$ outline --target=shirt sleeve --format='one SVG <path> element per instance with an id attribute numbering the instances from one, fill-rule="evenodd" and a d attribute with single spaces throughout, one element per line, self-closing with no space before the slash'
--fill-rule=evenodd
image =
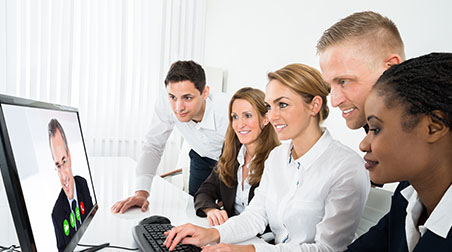
<path id="1" fill-rule="evenodd" d="M 141 190 L 150 191 L 152 181 L 154 177 L 167 141 L 167 140 L 173 129 L 175 124 L 171 110 L 166 97 L 162 92 L 157 101 L 152 119 L 150 128 L 146 136 L 141 155 L 138 162 L 136 172 L 136 183 L 135 187 L 136 191 Z"/>
<path id="2" fill-rule="evenodd" d="M 228 221 L 221 225 L 213 227 L 219 231 L 220 235 L 220 243 L 235 243 L 248 240 L 265 231 L 268 221 L 265 208 L 265 201 L 268 188 L 267 182 L 269 178 L 268 169 L 264 169 L 260 184 L 255 190 L 255 195 L 249 204 L 240 215 L 231 217 Z M 265 167 L 268 167 L 266 160 Z"/>

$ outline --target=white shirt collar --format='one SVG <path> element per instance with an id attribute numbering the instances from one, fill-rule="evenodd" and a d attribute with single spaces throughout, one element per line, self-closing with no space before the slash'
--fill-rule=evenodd
<path id="1" fill-rule="evenodd" d="M 450 186 L 423 226 L 432 232 L 441 237 L 446 238 L 452 226 L 452 217 L 450 213 L 450 209 L 452 208 L 452 186 Z M 416 207 L 416 205 L 422 204 L 415 189 L 411 185 L 401 191 L 401 193 L 408 202 L 407 213 L 413 212 L 413 207 Z M 420 212 L 415 220 L 416 224 L 420 214 Z M 408 233 L 407 238 L 408 240 Z"/>
<path id="2" fill-rule="evenodd" d="M 239 151 L 237 156 L 237 160 L 239 164 L 239 166 L 243 166 L 244 162 L 245 164 L 246 147 L 246 146 L 242 144 L 242 145 Z"/>
<path id="3" fill-rule="evenodd" d="M 74 183 L 74 198 L 72 199 L 67 198 L 71 211 L 72 211 L 72 201 L 75 200 L 76 200 L 76 203 L 78 203 L 77 191 L 76 188 L 75 177 L 73 177 Z"/>
<path id="4" fill-rule="evenodd" d="M 323 133 L 319 140 L 303 155 L 296 160 L 302 167 L 309 168 L 327 149 L 330 144 L 333 140 L 333 139 L 328 130 L 324 128 L 321 129 Z M 292 160 L 293 162 L 293 158 L 291 155 L 291 151 L 293 147 L 293 142 L 291 142 L 290 147 L 288 150 L 288 158 L 290 164 Z"/>
<path id="5" fill-rule="evenodd" d="M 196 128 L 198 129 L 203 128 L 211 130 L 216 130 L 215 120 L 214 111 L 213 107 L 212 98 L 211 94 L 209 94 L 206 100 L 205 109 L 203 117 L 201 121 L 202 122 L 196 123 L 192 121 L 192 122 L 196 124 Z"/>

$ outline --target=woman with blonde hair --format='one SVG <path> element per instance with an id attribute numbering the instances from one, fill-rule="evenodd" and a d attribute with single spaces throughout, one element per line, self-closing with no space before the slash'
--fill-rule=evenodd
<path id="1" fill-rule="evenodd" d="M 216 166 L 209 177 L 205 180 L 198 190 L 194 197 L 194 202 L 197 215 L 203 217 L 207 216 L 210 226 L 223 224 L 229 217 L 240 214 L 245 208 L 254 196 L 254 190 L 259 184 L 264 168 L 264 163 L 268 156 L 271 150 L 279 144 L 278 136 L 266 117 L 267 109 L 264 101 L 265 95 L 261 90 L 246 87 L 237 91 L 233 96 L 229 104 L 229 124 L 227 130 L 222 154 Z"/>
<path id="2" fill-rule="evenodd" d="M 366 201 L 370 185 L 368 174 L 362 167 L 364 162 L 359 155 L 333 138 L 327 130 L 319 125 L 328 115 L 326 98 L 331 88 L 323 81 L 319 72 L 315 69 L 302 64 L 292 64 L 269 74 L 265 100 L 267 104 L 269 120 L 277 132 L 280 140 L 287 140 L 271 152 L 265 163 L 265 167 L 261 182 L 252 201 L 242 214 L 231 218 L 224 224 L 211 228 L 203 228 L 188 224 L 177 227 L 168 232 L 165 244 L 171 250 L 179 243 L 201 246 L 215 242 L 220 244 L 203 247 L 203 251 L 343 251 L 352 240 Z M 264 230 L 268 223 L 275 236 L 274 244 L 260 243 L 245 245 L 233 245 L 228 243 L 244 242 Z"/>

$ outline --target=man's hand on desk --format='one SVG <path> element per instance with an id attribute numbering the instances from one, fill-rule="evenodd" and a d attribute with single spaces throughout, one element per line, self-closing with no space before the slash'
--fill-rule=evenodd
<path id="1" fill-rule="evenodd" d="M 134 206 L 140 207 L 143 212 L 146 211 L 149 205 L 149 201 L 146 199 L 149 197 L 149 193 L 145 191 L 141 190 L 136 192 L 134 196 L 129 197 L 125 200 L 119 201 L 112 206 L 111 211 L 114 213 L 123 213 L 130 208 Z"/>
<path id="2" fill-rule="evenodd" d="M 164 244 L 171 252 L 179 243 L 184 244 L 191 244 L 200 247 L 213 242 L 219 242 L 220 237 L 219 233 L 216 229 L 212 228 L 205 228 L 201 227 L 189 223 L 173 228 L 165 233 L 167 237 Z"/>

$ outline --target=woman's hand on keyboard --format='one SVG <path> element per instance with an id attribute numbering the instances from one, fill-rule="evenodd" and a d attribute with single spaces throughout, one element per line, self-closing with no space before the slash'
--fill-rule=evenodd
<path id="1" fill-rule="evenodd" d="M 206 213 L 208 222 L 210 226 L 215 226 L 220 225 L 227 221 L 228 219 L 228 215 L 226 211 L 213 208 L 203 211 Z"/>
<path id="2" fill-rule="evenodd" d="M 167 237 L 164 244 L 171 252 L 179 243 L 184 244 L 191 244 L 200 247 L 213 242 L 219 242 L 220 237 L 219 233 L 216 229 L 212 228 L 205 228 L 201 227 L 189 223 L 173 228 L 165 233 Z"/>

